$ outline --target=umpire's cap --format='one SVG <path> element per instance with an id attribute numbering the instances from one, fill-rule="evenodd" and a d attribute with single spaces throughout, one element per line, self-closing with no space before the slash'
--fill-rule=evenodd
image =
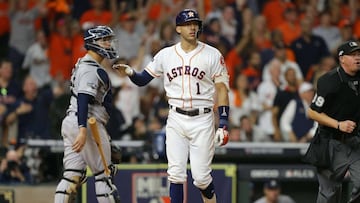
<path id="1" fill-rule="evenodd" d="M 348 55 L 353 52 L 359 50 L 360 50 L 360 46 L 359 46 L 358 42 L 351 40 L 352 41 L 348 41 L 340 45 L 338 49 L 338 55 L 339 57 L 344 55 Z"/>

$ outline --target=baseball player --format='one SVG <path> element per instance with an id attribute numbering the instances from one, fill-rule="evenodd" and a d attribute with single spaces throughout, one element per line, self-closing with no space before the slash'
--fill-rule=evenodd
<path id="1" fill-rule="evenodd" d="M 134 83 L 140 86 L 146 85 L 154 78 L 158 78 L 163 76 L 164 87 L 167 95 L 170 108 L 166 128 L 166 150 L 168 162 L 168 179 L 170 182 L 170 193 L 171 203 L 183 203 L 183 185 L 187 179 L 187 175 L 186 170 L 188 159 L 190 160 L 191 171 L 194 185 L 199 188 L 204 202 L 209 203 L 216 203 L 216 198 L 213 181 L 211 174 L 211 164 L 214 154 L 215 144 L 222 145 L 226 144 L 228 140 L 228 130 L 229 100 L 228 102 L 229 79 L 222 55 L 218 50 L 197 40 L 202 24 L 198 14 L 195 10 L 189 9 L 185 9 L 176 16 L 176 31 L 180 36 L 180 42 L 170 47 L 165 48 L 159 51 L 152 60 L 140 74 L 136 72 L 129 66 L 124 64 L 117 64 L 113 66 L 115 68 L 126 73 Z M 219 121 L 218 129 L 215 133 L 215 116 L 213 112 L 214 104 L 218 107 Z"/>
<path id="2" fill-rule="evenodd" d="M 360 143 L 359 131 L 360 111 L 359 105 L 360 101 L 360 45 L 355 41 L 347 41 L 340 45 L 338 49 L 338 54 L 339 66 L 323 75 L 318 79 L 317 86 L 317 90 L 310 107 L 307 112 L 309 117 L 319 123 L 317 132 L 310 145 L 320 149 L 322 149 L 311 155 L 322 161 L 321 167 L 318 163 L 313 163 L 317 168 L 317 174 L 319 185 L 319 189 L 316 203 L 340 203 L 342 199 L 342 183 L 346 174 L 349 174 L 353 187 L 349 203 L 356 203 L 360 202 Z M 309 147 L 310 150 L 315 148 Z"/>
<path id="3" fill-rule="evenodd" d="M 70 101 L 70 105 L 67 111 L 67 116 L 63 119 L 61 132 L 64 140 L 64 157 L 63 161 L 64 169 L 63 177 L 57 186 L 55 197 L 55 203 L 65 203 L 72 202 L 78 187 L 86 181 L 85 170 L 87 165 L 94 174 L 97 200 L 101 203 L 116 203 L 120 202 L 116 187 L 112 182 L 111 177 L 104 175 L 104 167 L 95 141 L 87 124 L 88 117 L 96 117 L 101 142 L 107 164 L 111 162 L 111 153 L 109 137 L 104 126 L 108 120 L 111 109 L 111 85 L 107 74 L 100 64 L 104 58 L 112 59 L 116 58 L 116 51 L 112 46 L 113 32 L 108 26 L 99 26 L 89 29 L 84 33 L 85 48 L 88 50 L 86 55 L 78 60 L 72 72 L 70 89 L 72 94 Z M 113 175 L 116 169 L 112 164 L 109 167 Z"/>

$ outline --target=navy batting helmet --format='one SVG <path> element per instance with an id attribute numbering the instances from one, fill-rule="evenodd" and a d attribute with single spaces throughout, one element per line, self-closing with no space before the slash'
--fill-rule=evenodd
<path id="1" fill-rule="evenodd" d="M 113 59 L 117 57 L 116 49 L 114 47 L 113 39 L 115 35 L 111 28 L 107 26 L 96 26 L 85 31 L 84 36 L 85 47 L 87 50 L 91 50 L 97 53 L 103 57 L 110 59 Z M 99 41 L 100 39 L 104 39 L 105 38 L 111 38 L 106 40 L 112 41 L 111 42 L 111 46 L 109 48 L 103 47 L 103 46 Z"/>
<path id="2" fill-rule="evenodd" d="M 200 30 L 202 26 L 202 21 L 200 20 L 199 15 L 196 10 L 190 9 L 185 9 L 180 12 L 179 13 L 176 17 L 176 26 L 185 24 L 185 23 L 189 22 L 194 21 L 198 22 L 199 28 Z"/>

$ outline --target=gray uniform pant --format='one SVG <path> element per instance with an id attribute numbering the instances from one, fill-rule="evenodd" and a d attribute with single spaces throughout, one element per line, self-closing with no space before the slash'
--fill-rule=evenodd
<path id="1" fill-rule="evenodd" d="M 360 187 L 360 149 L 359 142 L 360 138 L 356 137 L 352 139 L 347 140 L 346 144 L 336 140 L 332 139 L 330 140 L 329 147 L 330 158 L 332 161 L 330 168 L 326 169 L 318 170 L 317 177 L 318 175 L 319 189 L 317 199 L 317 203 L 341 203 L 342 183 L 345 176 L 349 175 L 350 178 L 353 184 L 353 188 L 351 196 L 351 200 L 348 202 L 355 203 L 360 203 L 359 193 Z M 349 143 L 354 144 L 350 147 Z"/>

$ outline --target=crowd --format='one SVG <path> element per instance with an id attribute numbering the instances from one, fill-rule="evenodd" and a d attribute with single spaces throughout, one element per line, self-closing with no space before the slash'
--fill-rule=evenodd
<path id="1" fill-rule="evenodd" d="M 77 59 L 85 53 L 82 34 L 84 30 L 95 25 L 110 25 L 116 34 L 120 60 L 138 70 L 150 61 L 156 52 L 164 47 L 174 44 L 179 39 L 174 30 L 176 13 L 185 8 L 195 8 L 204 20 L 199 39 L 219 49 L 224 57 L 230 77 L 230 135 L 230 142 L 308 142 L 314 134 L 316 123 L 307 118 L 306 111 L 312 99 L 318 77 L 337 66 L 336 48 L 343 42 L 351 39 L 356 40 L 360 38 L 360 6 L 357 0 L 188 0 L 145 0 L 141 1 L 107 0 L 0 0 L 0 123 L 0 144 L 3 149 L 2 158 L 6 160 L 6 152 L 16 150 L 20 166 L 22 161 L 28 164 L 27 174 L 37 177 L 40 182 L 47 176 L 36 170 L 42 168 L 38 160 L 45 153 L 26 152 L 26 142 L 28 138 L 51 139 L 60 139 L 60 126 L 71 95 L 68 88 L 71 71 Z M 105 62 L 113 87 L 113 99 L 114 110 L 107 127 L 113 140 L 144 140 L 150 144 L 152 134 L 162 130 L 167 118 L 168 108 L 161 80 L 154 80 L 148 87 L 136 87 L 125 75 L 121 75 L 111 69 L 111 61 Z M 147 156 L 137 154 L 127 160 L 132 162 L 151 161 Z M 28 181 L 33 182 L 35 178 L 28 178 L 24 175 L 18 182 Z M 0 174 L 4 175 L 5 168 L 0 167 Z"/>

